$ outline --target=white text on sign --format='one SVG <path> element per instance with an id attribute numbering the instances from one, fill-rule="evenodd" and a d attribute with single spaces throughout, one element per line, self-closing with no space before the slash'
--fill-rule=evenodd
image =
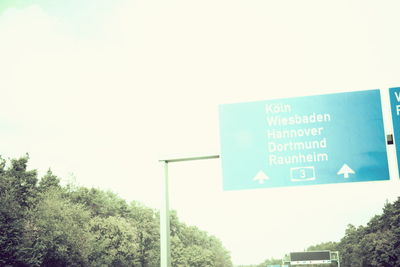
<path id="1" fill-rule="evenodd" d="M 313 124 L 329 123 L 332 119 L 330 113 L 319 113 L 313 112 L 309 114 L 293 114 L 293 107 L 289 104 L 278 103 L 280 104 L 266 104 L 265 109 L 267 116 L 266 120 L 268 125 L 267 136 L 268 166 L 279 165 L 283 165 L 301 163 L 328 161 L 329 157 L 327 153 L 321 150 L 328 148 L 328 141 L 324 134 L 324 127 L 307 127 L 308 125 Z M 280 152 L 289 152 L 289 154 L 285 153 L 281 156 Z M 303 140 L 307 137 L 311 137 L 311 139 Z M 300 128 L 303 124 L 306 127 Z M 291 139 L 289 142 L 287 139 Z"/>

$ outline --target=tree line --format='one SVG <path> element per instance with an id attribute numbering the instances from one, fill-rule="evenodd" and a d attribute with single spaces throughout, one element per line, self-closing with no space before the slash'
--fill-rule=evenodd
<path id="1" fill-rule="evenodd" d="M 337 249 L 340 253 L 342 267 L 371 267 L 376 266 L 383 267 L 400 266 L 400 197 L 392 203 L 387 202 L 384 206 L 382 215 L 376 215 L 368 222 L 366 226 L 361 226 L 357 227 L 350 224 L 345 231 L 345 235 L 337 245 Z"/>
<path id="2" fill-rule="evenodd" d="M 338 242 L 326 242 L 308 247 L 305 251 L 315 251 L 322 250 L 339 251 L 340 267 L 395 267 L 400 266 L 400 197 L 392 203 L 387 202 L 384 206 L 382 214 L 376 215 L 364 226 L 357 227 L 351 224 L 347 226 L 344 237 Z M 270 259 L 260 264 L 244 266 L 242 267 L 264 267 L 270 264 L 282 264 L 282 259 Z M 324 265 L 312 265 L 316 267 L 328 267 L 325 263 Z M 332 263 L 331 266 L 336 266 L 336 263 Z M 288 260 L 288 254 L 284 257 Z"/>
<path id="3" fill-rule="evenodd" d="M 160 257 L 159 212 L 134 201 L 129 204 L 112 192 L 78 186 L 71 184 L 62 186 L 58 177 L 50 170 L 40 180 L 36 170 L 27 170 L 28 155 L 20 158 L 8 160 L 0 159 L 0 266 L 24 267 L 29 266 L 57 267 L 76 266 L 114 266 L 153 267 L 160 265 Z M 171 236 L 172 266 L 183 267 L 232 267 L 230 255 L 219 240 L 194 226 L 189 226 L 179 221 L 176 212 L 171 213 Z"/>

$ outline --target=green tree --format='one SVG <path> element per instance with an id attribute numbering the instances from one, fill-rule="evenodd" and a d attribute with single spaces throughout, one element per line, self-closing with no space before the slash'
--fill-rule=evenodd
<path id="1" fill-rule="evenodd" d="M 84 187 L 80 187 L 73 190 L 68 190 L 68 197 L 72 202 L 77 203 L 83 204 L 91 213 L 92 217 L 98 216 L 102 217 L 115 216 L 126 217 L 128 213 L 128 206 L 125 200 L 121 199 L 114 193 L 93 188 L 89 189 Z"/>
<path id="2" fill-rule="evenodd" d="M 347 266 L 350 267 L 354 266 L 355 267 L 362 267 L 363 262 L 361 257 L 360 257 L 362 253 L 362 249 L 360 245 L 362 228 L 357 229 L 353 224 L 349 224 L 345 232 L 345 236 L 341 239 L 339 247 L 340 257 L 341 266 L 343 267 Z"/>
<path id="3" fill-rule="evenodd" d="M 321 250 L 337 251 L 338 249 L 338 243 L 336 242 L 328 241 L 330 242 L 325 242 L 315 245 L 311 246 L 306 249 L 306 251 L 323 251 Z"/>
<path id="4" fill-rule="evenodd" d="M 256 267 L 264 267 L 268 265 L 278 265 L 282 264 L 282 259 L 276 259 L 273 258 L 265 260 L 262 264 L 257 265 Z"/>
<path id="5" fill-rule="evenodd" d="M 348 267 L 353 267 L 392 266 L 400 266 L 400 198 L 392 204 L 390 203 L 386 203 L 383 209 L 383 214 L 374 216 L 368 223 L 367 226 L 361 226 L 357 228 L 353 225 L 349 225 L 344 236 L 338 246 L 341 258 L 341 266 Z"/>
<path id="6" fill-rule="evenodd" d="M 158 266 L 160 261 L 160 244 L 159 221 L 157 215 L 155 211 L 140 204 L 136 202 L 132 202 L 129 206 L 129 218 L 134 224 L 138 232 L 138 245 L 139 259 L 140 267 L 145 267 Z"/>
<path id="7" fill-rule="evenodd" d="M 133 225 L 124 218 L 111 216 L 106 218 L 98 217 L 93 218 L 90 223 L 90 231 L 94 237 L 94 241 L 91 254 L 90 254 L 89 259 L 92 266 L 122 266 L 120 267 L 129 266 L 137 266 L 139 261 L 138 252 L 137 231 Z"/>
<path id="8" fill-rule="evenodd" d="M 222 243 L 219 239 L 214 236 L 209 236 L 210 247 L 210 251 L 211 249 L 213 255 L 212 255 L 214 263 L 214 265 L 218 267 L 221 266 L 226 267 L 230 267 L 232 266 L 231 257 L 229 251 L 224 248 Z"/>
<path id="9" fill-rule="evenodd" d="M 52 169 L 49 169 L 46 174 L 46 175 L 41 178 L 39 182 L 38 187 L 39 192 L 45 192 L 54 189 L 61 189 L 60 183 L 60 179 L 55 175 L 53 173 L 51 170 Z"/>
<path id="10" fill-rule="evenodd" d="M 33 170 L 27 171 L 27 165 L 29 158 L 28 154 L 27 156 L 16 159 L 11 159 L 11 166 L 3 172 L 4 179 L 7 179 L 14 193 L 18 195 L 18 201 L 23 208 L 29 208 L 34 206 L 37 193 L 36 185 L 38 181 L 37 176 L 37 171 Z"/>
<path id="11" fill-rule="evenodd" d="M 27 218 L 28 211 L 35 206 L 37 193 L 36 186 L 37 180 L 36 171 L 28 171 L 27 169 L 28 155 L 19 159 L 12 159 L 10 166 L 6 169 L 6 161 L 0 157 L 0 248 L 0 266 L 38 266 L 40 255 L 36 255 L 32 252 L 30 239 L 26 234 L 26 230 L 28 225 Z"/>
<path id="12" fill-rule="evenodd" d="M 27 170 L 28 155 L 19 159 L 11 159 L 8 168 L 5 160 L 0 157 L 0 217 L 0 266 L 32 267 L 97 266 L 115 266 L 154 267 L 159 266 L 159 213 L 136 202 L 128 204 L 114 193 L 97 189 L 90 189 L 73 185 L 61 186 L 59 178 L 50 170 L 38 181 L 36 170 Z M 232 267 L 230 255 L 218 239 L 195 227 L 180 222 L 176 214 L 172 211 L 171 220 L 172 250 L 172 266 L 187 267 L 205 266 L 210 267 Z"/>
<path id="13" fill-rule="evenodd" d="M 90 213 L 80 204 L 72 203 L 67 199 L 63 198 L 60 190 L 52 190 L 45 193 L 42 197 L 37 206 L 30 214 L 30 232 L 35 232 L 36 242 L 33 244 L 37 254 L 42 254 L 42 260 L 41 266 L 55 267 L 60 266 L 87 266 L 92 244 L 92 238 L 89 229 Z"/>
<path id="14" fill-rule="evenodd" d="M 188 226 L 183 223 L 179 222 L 175 212 L 171 213 L 171 234 L 172 238 L 171 243 L 172 265 L 177 266 L 194 267 L 198 266 L 221 267 L 231 267 L 232 265 L 229 253 L 222 245 L 219 240 L 194 226 Z"/>
<path id="15" fill-rule="evenodd" d="M 10 178 L 2 176 L 0 179 L 0 251 L 0 266 L 14 266 L 21 265 L 24 260 L 20 252 L 21 244 L 22 246 L 25 221 L 24 216 L 25 212 L 18 199 L 18 194 L 11 184 Z"/>

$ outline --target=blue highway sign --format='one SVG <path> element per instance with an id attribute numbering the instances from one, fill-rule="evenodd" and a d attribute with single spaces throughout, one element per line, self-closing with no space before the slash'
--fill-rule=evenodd
<path id="1" fill-rule="evenodd" d="M 221 155 L 224 190 L 231 190 L 339 183 L 381 180 L 390 180 L 389 174 L 380 95 L 379 90 L 362 91 L 292 98 L 233 104 L 220 105 L 220 131 Z"/>
<path id="2" fill-rule="evenodd" d="M 389 90 L 391 106 L 392 116 L 393 127 L 396 147 L 399 172 L 400 174 L 400 87 L 396 87 L 398 88 L 390 88 Z"/>

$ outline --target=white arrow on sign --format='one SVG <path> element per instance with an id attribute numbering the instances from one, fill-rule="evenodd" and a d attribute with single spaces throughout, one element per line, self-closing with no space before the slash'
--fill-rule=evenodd
<path id="1" fill-rule="evenodd" d="M 355 174 L 355 171 L 354 171 L 346 164 L 345 163 L 337 173 L 337 175 L 342 175 L 343 173 L 344 177 L 345 178 L 349 178 L 349 174 Z"/>
<path id="2" fill-rule="evenodd" d="M 260 183 L 258 184 L 263 184 L 265 180 L 267 180 L 270 178 L 261 170 L 260 170 L 253 179 L 254 181 L 258 181 Z"/>

